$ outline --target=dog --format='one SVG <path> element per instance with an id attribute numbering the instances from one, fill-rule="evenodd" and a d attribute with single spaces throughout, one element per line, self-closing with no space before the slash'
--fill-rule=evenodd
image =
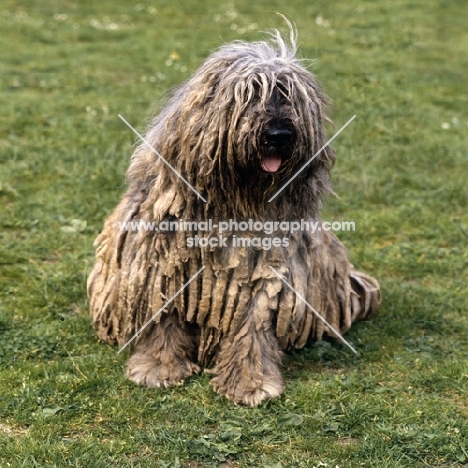
<path id="1" fill-rule="evenodd" d="M 222 46 L 211 55 L 186 83 L 175 90 L 165 106 L 151 122 L 143 142 L 135 149 L 127 174 L 128 188 L 96 240 L 96 262 L 89 277 L 87 286 L 94 326 L 101 340 L 125 346 L 131 341 L 134 351 L 127 364 L 126 375 L 135 383 L 149 387 L 169 387 L 204 369 L 213 375 L 211 383 L 215 391 L 236 403 L 253 406 L 283 393 L 284 385 L 280 369 L 282 353 L 328 336 L 340 339 L 356 319 L 368 319 L 381 303 L 378 281 L 352 267 L 342 244 L 331 232 L 304 230 L 283 232 L 281 222 L 321 222 L 319 213 L 324 195 L 332 192 L 328 176 L 336 156 L 326 140 L 324 125 L 331 122 L 327 114 L 329 102 L 313 73 L 297 58 L 296 33 L 292 28 L 288 40 L 275 30 L 268 40 L 251 43 L 238 41 Z M 122 223 L 180 223 L 185 220 L 228 226 L 218 242 L 186 230 L 121 229 Z M 254 229 L 260 222 L 272 227 L 268 233 Z"/>

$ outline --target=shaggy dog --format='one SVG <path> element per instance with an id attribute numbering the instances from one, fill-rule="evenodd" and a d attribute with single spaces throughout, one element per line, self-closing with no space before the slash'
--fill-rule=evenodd
<path id="1" fill-rule="evenodd" d="M 94 326 L 101 340 L 123 345 L 138 333 L 126 373 L 133 382 L 150 387 L 169 387 L 200 371 L 200 364 L 214 376 L 211 382 L 216 392 L 235 402 L 252 406 L 282 393 L 284 386 L 280 370 L 281 351 L 302 348 L 308 340 L 330 336 L 340 339 L 355 320 L 368 318 L 380 304 L 380 287 L 375 280 L 353 268 L 340 241 L 327 230 L 283 232 L 277 222 L 268 234 L 252 229 L 252 222 L 293 221 L 321 222 L 319 215 L 323 195 L 332 191 L 327 176 L 336 156 L 329 146 L 312 158 L 326 142 L 325 129 L 327 101 L 315 77 L 296 57 L 295 33 L 287 43 L 276 31 L 269 42 L 233 42 L 214 52 L 191 78 L 178 89 L 150 126 L 145 139 L 160 155 L 143 143 L 135 149 L 128 172 L 128 189 L 96 240 L 96 262 L 87 282 Z M 157 223 L 186 220 L 212 220 L 213 225 L 232 220 L 222 242 L 194 246 L 194 232 L 120 229 L 118 224 L 137 220 Z M 242 223 L 249 228 L 239 233 L 234 222 Z M 295 179 L 272 199 L 291 177 Z M 236 242 L 240 234 L 244 243 Z"/>

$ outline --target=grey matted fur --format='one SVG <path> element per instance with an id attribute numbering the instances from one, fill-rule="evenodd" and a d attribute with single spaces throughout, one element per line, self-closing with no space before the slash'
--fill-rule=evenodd
<path id="1" fill-rule="evenodd" d="M 270 41 L 253 43 L 235 42 L 216 50 L 186 83 L 174 91 L 173 96 L 149 126 L 145 139 L 206 199 L 205 203 L 143 143 L 135 149 L 128 172 L 128 189 L 96 240 L 96 262 L 88 280 L 88 292 L 94 325 L 101 340 L 123 345 L 204 265 L 204 271 L 134 340 L 135 350 L 127 365 L 127 376 L 137 383 L 151 387 L 170 386 L 199 371 L 202 364 L 213 375 L 212 384 L 217 392 L 234 401 L 253 406 L 282 393 L 284 386 L 280 371 L 281 351 L 303 347 L 308 340 L 336 335 L 268 267 L 273 266 L 342 335 L 355 320 L 368 318 L 381 303 L 378 281 L 352 268 L 342 245 L 334 235 L 326 231 L 288 233 L 287 247 L 232 247 L 234 232 L 227 233 L 228 247 L 188 248 L 186 239 L 195 233 L 120 230 L 116 223 L 135 220 L 151 221 L 202 220 L 304 220 L 320 222 L 319 212 L 324 194 L 332 191 L 327 177 L 336 156 L 329 146 L 272 202 L 266 201 L 326 143 L 324 123 L 329 121 L 326 112 L 328 102 L 315 76 L 296 57 L 295 32 L 287 42 L 275 31 Z M 246 231 L 241 236 L 249 238 L 258 237 L 260 233 Z M 270 236 L 285 236 L 279 231 Z"/>

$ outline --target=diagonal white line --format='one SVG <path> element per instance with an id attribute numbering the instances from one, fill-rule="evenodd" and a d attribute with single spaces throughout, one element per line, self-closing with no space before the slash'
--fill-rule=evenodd
<path id="1" fill-rule="evenodd" d="M 308 161 L 284 184 L 268 201 L 269 203 L 276 198 L 295 178 L 315 159 L 334 139 L 356 118 L 355 114 L 351 119 L 349 119 L 347 123 L 342 126 L 340 130 L 336 132 L 334 136 L 314 154 L 312 158 Z"/>
<path id="2" fill-rule="evenodd" d="M 276 275 L 279 278 L 306 304 L 315 314 L 315 315 L 327 325 L 355 354 L 358 352 L 352 347 L 350 343 L 343 338 L 329 323 L 325 318 L 321 316 L 313 306 L 307 302 L 305 298 L 286 281 L 274 268 L 270 266 L 270 268 Z"/>
<path id="3" fill-rule="evenodd" d="M 121 114 L 118 114 L 118 117 L 138 136 L 157 156 L 177 175 L 181 180 L 185 182 L 188 187 L 200 198 L 206 203 L 206 201 L 196 189 L 176 170 L 172 165 L 168 163 L 154 147 L 134 128 Z"/>
<path id="4" fill-rule="evenodd" d="M 126 348 L 144 329 L 163 311 L 181 292 L 200 274 L 206 267 L 202 266 L 194 276 L 168 300 L 164 306 L 160 308 L 148 322 L 123 346 L 118 352 L 118 354 Z"/>

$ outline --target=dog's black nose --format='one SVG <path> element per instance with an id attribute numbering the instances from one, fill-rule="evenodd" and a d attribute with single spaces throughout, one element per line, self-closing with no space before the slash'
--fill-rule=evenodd
<path id="1" fill-rule="evenodd" d="M 270 146 L 277 148 L 282 148 L 290 144 L 293 138 L 293 133 L 291 130 L 284 128 L 272 128 L 274 129 L 269 129 L 264 132 L 265 143 Z"/>

